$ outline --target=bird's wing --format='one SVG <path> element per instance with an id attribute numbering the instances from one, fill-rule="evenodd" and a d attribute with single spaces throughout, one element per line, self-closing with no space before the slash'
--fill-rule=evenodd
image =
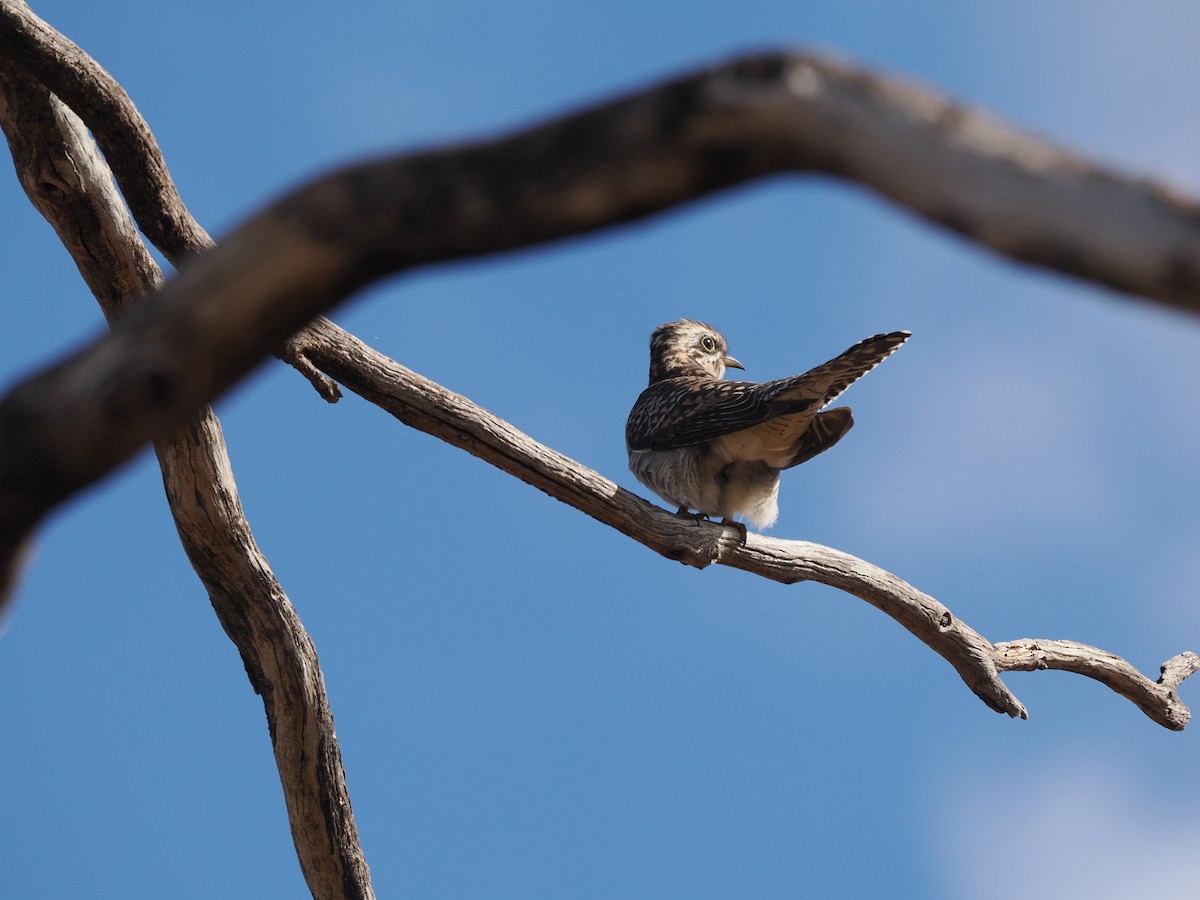
<path id="1" fill-rule="evenodd" d="M 626 426 L 627 449 L 638 451 L 675 449 L 704 442 L 748 428 L 778 416 L 801 412 L 813 406 L 811 399 L 771 398 L 763 390 L 767 385 L 749 382 L 721 381 L 705 378 L 681 377 L 657 382 L 646 389 L 634 405 Z"/>
<path id="2" fill-rule="evenodd" d="M 778 416 L 724 437 L 718 443 L 718 452 L 732 459 L 759 460 L 781 469 L 797 465 L 830 448 L 854 426 L 851 411 L 845 407 L 822 413 L 817 412 L 845 391 L 850 385 L 884 360 L 909 338 L 909 332 L 894 332 L 865 339 L 833 359 L 803 374 L 762 384 L 759 389 L 768 402 L 777 404 L 782 401 L 806 404 L 806 411 L 798 414 Z"/>
<path id="3" fill-rule="evenodd" d="M 762 384 L 767 395 L 774 400 L 807 400 L 816 402 L 819 409 L 831 403 L 851 385 L 893 353 L 912 335 L 909 331 L 899 331 L 870 337 L 856 344 L 833 359 L 803 374 Z"/>
<path id="4" fill-rule="evenodd" d="M 803 374 L 765 383 L 722 381 L 698 377 L 680 377 L 657 382 L 646 389 L 635 403 L 626 426 L 627 449 L 634 451 L 674 449 L 709 441 L 759 426 L 754 432 L 743 436 L 750 442 L 746 447 L 729 445 L 732 452 L 743 458 L 770 458 L 780 469 L 797 463 L 788 461 L 800 451 L 800 462 L 822 451 L 793 447 L 817 412 L 835 399 L 859 378 L 883 361 L 910 337 L 910 332 L 902 331 L 868 337 L 830 361 Z M 825 443 L 824 450 L 851 427 L 847 423 L 833 440 Z"/>

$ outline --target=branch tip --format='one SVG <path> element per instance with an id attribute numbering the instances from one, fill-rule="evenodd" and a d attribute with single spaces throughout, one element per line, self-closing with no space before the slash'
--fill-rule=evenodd
<path id="1" fill-rule="evenodd" d="M 1160 676 L 1158 683 L 1168 688 L 1175 689 L 1185 680 L 1200 670 L 1200 656 L 1191 651 L 1186 651 L 1167 660 L 1160 668 Z"/>
<path id="2" fill-rule="evenodd" d="M 331 378 L 319 370 L 308 357 L 308 351 L 312 345 L 308 329 L 304 329 L 289 338 L 282 349 L 277 354 L 278 358 L 291 366 L 309 381 L 318 394 L 330 404 L 338 403 L 342 396 L 339 385 Z"/>

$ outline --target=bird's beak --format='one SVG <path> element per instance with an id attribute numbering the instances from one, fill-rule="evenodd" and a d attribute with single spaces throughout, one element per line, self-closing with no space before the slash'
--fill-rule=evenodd
<path id="1" fill-rule="evenodd" d="M 724 356 L 721 361 L 726 368 L 734 368 L 742 370 L 746 368 L 737 360 L 730 356 Z"/>

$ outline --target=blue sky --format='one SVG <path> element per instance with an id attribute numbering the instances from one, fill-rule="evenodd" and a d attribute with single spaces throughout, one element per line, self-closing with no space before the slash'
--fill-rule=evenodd
<path id="1" fill-rule="evenodd" d="M 1098 684 L 1058 672 L 1007 676 L 1032 718 L 1014 722 L 984 709 L 943 661 L 874 609 L 821 585 L 780 586 L 725 569 L 695 571 L 665 560 L 464 453 L 409 430 L 353 397 L 328 408 L 293 371 L 270 363 L 218 407 L 253 530 L 313 635 L 325 671 L 359 826 L 380 897 L 791 897 L 1002 898 L 1017 879 L 1044 894 L 1125 898 L 1187 893 L 1200 877 L 1194 730 L 1169 734 Z M 934 595 L 990 639 L 1067 638 L 1104 646 L 1152 674 L 1167 656 L 1199 647 L 1196 386 L 1200 378 L 1200 321 L 1000 260 L 840 182 L 798 176 L 756 184 L 637 226 L 540 251 L 393 279 L 364 293 L 333 317 L 372 345 L 636 491 L 623 454 L 623 419 L 645 380 L 647 336 L 657 323 L 684 315 L 716 323 L 754 380 L 801 372 L 871 333 L 907 327 L 914 339 L 848 394 L 859 424 L 836 450 L 786 475 L 774 535 L 827 543 L 886 567 Z M 154 128 L 186 202 L 215 236 L 308 175 L 364 155 L 485 135 L 748 49 L 804 45 L 927 83 L 1058 142 L 1199 192 L 1200 9 L 1189 3 L 624 3 L 319 3 L 96 4 L 37 2 L 34 8 L 119 78 Z M 177 543 L 153 460 L 146 455 L 50 520 L 0 643 L 0 768 L 4 773 L 0 896 L 292 897 L 304 895 L 259 702 Z M 100 330 L 97 305 L 10 173 L 0 176 L 0 236 L 8 326 L 0 337 L 5 384 Z"/>

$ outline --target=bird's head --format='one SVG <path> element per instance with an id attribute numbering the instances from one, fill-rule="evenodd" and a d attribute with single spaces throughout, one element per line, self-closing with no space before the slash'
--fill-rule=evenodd
<path id="1" fill-rule="evenodd" d="M 714 328 L 704 323 L 683 319 L 661 325 L 652 334 L 650 345 L 650 382 L 681 376 L 706 376 L 718 379 L 722 378 L 727 367 L 743 369 L 742 364 L 728 354 L 726 339 Z"/>

